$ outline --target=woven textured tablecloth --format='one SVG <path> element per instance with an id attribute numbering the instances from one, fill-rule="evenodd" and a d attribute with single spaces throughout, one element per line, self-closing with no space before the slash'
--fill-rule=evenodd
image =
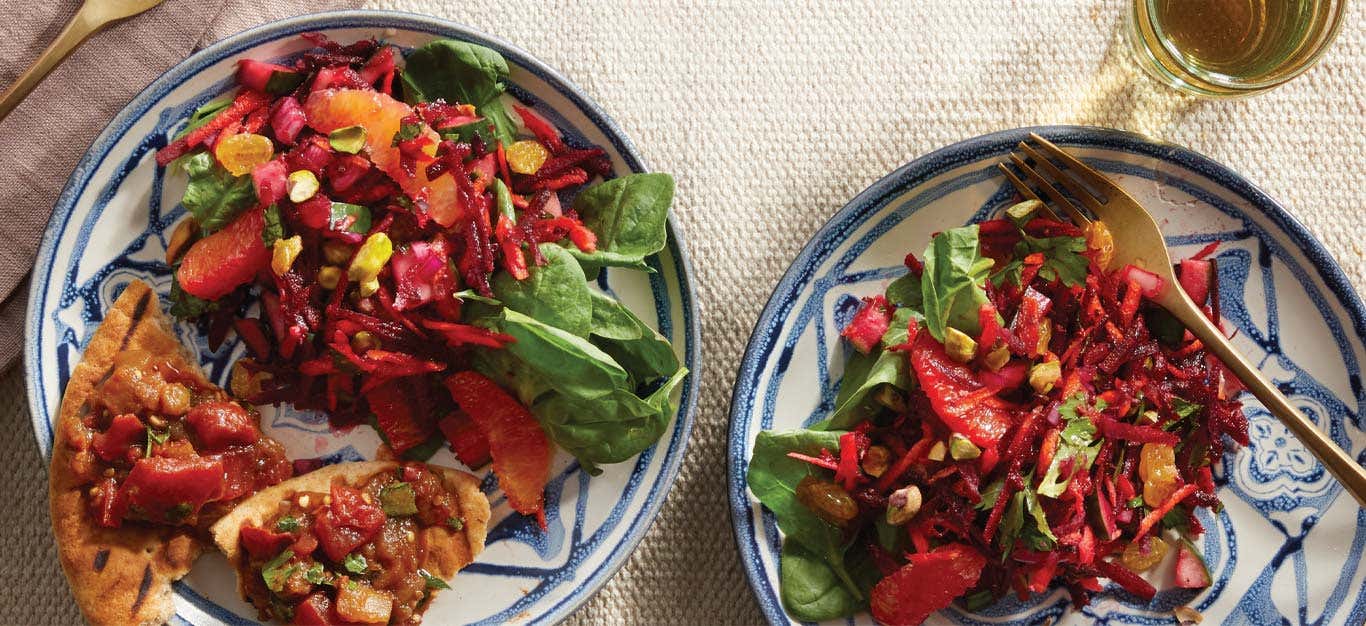
<path id="1" fill-rule="evenodd" d="M 1366 168 L 1366 40 L 1366 2 L 1354 2 L 1340 38 L 1318 66 L 1281 89 L 1250 99 L 1218 103 L 1187 98 L 1149 80 L 1131 61 L 1122 28 L 1128 0 L 813 2 L 522 3 L 475 0 L 382 0 L 373 6 L 439 15 L 505 38 L 562 71 L 618 120 L 651 165 L 678 177 L 676 211 L 692 255 L 702 319 L 705 371 L 697 420 L 681 474 L 653 528 L 624 568 L 570 620 L 577 624 L 670 624 L 759 623 L 761 619 L 737 560 L 726 497 L 725 457 L 731 384 L 745 341 L 772 286 L 810 235 L 847 200 L 892 169 L 937 147 L 987 132 L 1034 124 L 1090 124 L 1138 131 L 1191 147 L 1232 167 L 1282 202 L 1328 246 L 1358 290 L 1366 288 L 1366 185 L 1357 179 Z M 69 624 L 79 620 L 57 565 L 48 527 L 45 466 L 32 440 L 20 368 L 0 376 L 0 458 L 11 470 L 0 488 L 0 624 Z"/>

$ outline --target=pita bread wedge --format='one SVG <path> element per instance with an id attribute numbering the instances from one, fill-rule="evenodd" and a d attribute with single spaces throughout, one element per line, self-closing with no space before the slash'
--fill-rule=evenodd
<path id="1" fill-rule="evenodd" d="M 171 583 L 186 574 L 205 544 L 203 528 L 231 505 L 222 454 L 199 457 L 180 423 L 187 413 L 210 402 L 231 414 L 258 441 L 228 454 L 248 453 L 271 471 L 250 477 L 271 484 L 287 476 L 289 465 L 279 444 L 261 436 L 255 414 L 227 399 L 226 394 L 209 382 L 170 330 L 155 293 L 143 282 L 133 281 L 120 295 L 88 344 L 65 389 L 56 427 L 50 470 L 50 514 L 61 565 L 83 615 L 93 624 L 163 624 L 174 615 Z M 212 490 L 218 502 L 180 500 L 164 509 L 154 507 L 155 489 L 130 494 L 125 489 L 139 462 L 144 462 L 139 481 L 148 476 L 180 476 L 153 471 L 181 468 L 180 460 L 163 457 L 175 445 L 202 479 L 193 486 Z"/>
<path id="2" fill-rule="evenodd" d="M 377 461 L 334 464 L 272 486 L 244 501 L 211 528 L 213 540 L 238 571 L 239 592 L 261 611 L 262 620 L 292 617 L 298 623 L 314 623 L 305 614 L 321 622 L 342 620 L 363 622 L 418 623 L 432 594 L 483 551 L 491 509 L 477 478 L 465 472 L 428 464 Z M 380 516 L 350 543 L 339 546 L 327 537 L 329 528 L 356 527 L 351 521 L 373 515 Z M 382 604 L 382 615 L 358 615 L 359 596 Z M 420 595 L 412 594 L 412 583 L 416 583 Z"/>

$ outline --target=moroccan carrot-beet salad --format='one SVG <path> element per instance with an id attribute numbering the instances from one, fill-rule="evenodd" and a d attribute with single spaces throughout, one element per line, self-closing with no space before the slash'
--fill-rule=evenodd
<path id="1" fill-rule="evenodd" d="M 1163 289 L 1179 288 L 1136 266 L 1110 269 L 1111 238 L 1099 222 L 1086 232 L 1051 218 L 1036 200 L 1013 205 L 999 218 L 935 234 L 922 256 L 906 255 L 907 272 L 879 295 L 866 299 L 841 333 L 855 353 L 845 368 L 831 415 L 807 429 L 759 433 L 747 477 L 752 491 L 774 515 L 784 535 L 780 571 L 782 598 L 792 616 L 813 621 L 851 615 L 866 608 L 884 624 L 917 624 L 957 600 L 970 612 L 1009 593 L 1024 599 L 1060 584 L 1080 608 L 1109 581 L 1141 600 L 1151 600 L 1157 591 L 1143 574 L 1174 566 L 1176 586 L 1195 589 L 1211 583 L 1202 558 L 1191 541 L 1203 532 L 1197 509 L 1220 507 L 1210 466 L 1221 458 L 1227 439 L 1247 445 L 1247 424 L 1237 397 L 1241 389 L 1222 364 L 1152 299 Z M 1219 301 L 1213 245 L 1179 266 L 1180 285 L 1218 321 Z"/>
<path id="2" fill-rule="evenodd" d="M 544 519 L 543 496 L 555 442 L 589 470 L 628 459 L 656 442 L 672 418 L 671 394 L 686 374 L 669 343 L 618 301 L 588 283 L 607 267 L 647 271 L 664 245 L 674 182 L 668 174 L 615 175 L 611 157 L 505 94 L 510 67 L 497 52 L 464 42 L 442 39 L 407 52 L 373 39 L 343 45 L 311 33 L 311 50 L 282 61 L 240 60 L 235 91 L 201 105 L 156 156 L 158 163 L 189 179 L 182 203 L 189 215 L 168 238 L 167 262 L 173 267 L 172 313 L 198 322 L 215 351 L 230 331 L 239 336 L 248 354 L 233 366 L 230 390 L 243 401 L 325 411 L 335 428 L 372 424 L 396 458 L 425 459 L 446 442 L 470 468 L 491 463 L 514 510 Z"/>

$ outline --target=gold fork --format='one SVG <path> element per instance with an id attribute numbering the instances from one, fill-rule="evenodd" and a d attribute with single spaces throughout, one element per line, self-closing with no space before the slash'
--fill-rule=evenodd
<path id="1" fill-rule="evenodd" d="M 37 58 L 33 63 L 0 98 L 0 120 L 4 119 L 46 76 L 54 68 L 90 36 L 112 23 L 144 12 L 160 4 L 164 0 L 86 0 L 59 35 Z"/>
<path id="2" fill-rule="evenodd" d="M 998 167 L 1017 190 L 1028 199 L 1051 201 L 1077 225 L 1090 232 L 1092 222 L 1067 196 L 1079 202 L 1102 222 L 1113 240 L 1114 251 L 1112 265 L 1132 264 L 1159 276 L 1165 283 L 1155 301 L 1180 321 L 1215 355 L 1226 365 L 1258 400 L 1299 438 L 1362 506 L 1366 506 L 1366 470 L 1319 429 L 1246 358 L 1232 344 L 1180 287 L 1161 231 L 1151 216 L 1138 202 L 1105 176 L 1035 133 L 1028 137 L 1038 148 L 1023 141 L 1018 144 L 1019 153 L 1010 154 L 1011 163 L 1043 192 L 1044 199 L 1002 162 Z M 1054 183 L 1061 185 L 1069 195 L 1064 194 Z"/>

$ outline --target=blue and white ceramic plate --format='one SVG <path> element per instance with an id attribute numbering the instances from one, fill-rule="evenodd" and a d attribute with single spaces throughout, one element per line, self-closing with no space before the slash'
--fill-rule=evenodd
<path id="1" fill-rule="evenodd" d="M 68 375 L 111 301 L 131 278 L 147 280 L 165 297 L 169 292 L 170 270 L 162 263 L 167 237 L 185 210 L 178 204 L 186 181 L 156 168 L 153 155 L 191 110 L 230 89 L 237 59 L 283 59 L 309 48 L 297 35 L 318 30 L 343 43 L 373 36 L 402 47 L 416 47 L 443 36 L 470 41 L 499 51 L 511 65 L 510 95 L 555 122 L 571 144 L 587 142 L 605 147 L 618 175 L 647 169 L 625 134 L 580 90 L 549 67 L 507 42 L 434 18 L 386 12 L 340 12 L 298 17 L 249 30 L 203 49 L 158 78 L 112 120 L 77 167 L 56 206 L 34 268 L 27 324 L 28 393 L 38 445 L 49 453 L 53 421 Z M 682 387 L 673 425 L 655 447 L 590 479 L 566 453 L 557 456 L 547 494 L 548 531 L 512 512 L 489 476 L 484 483 L 495 509 L 486 550 L 432 605 L 424 621 L 435 624 L 519 622 L 533 624 L 557 622 L 579 606 L 619 568 L 651 524 L 677 474 L 692 423 L 699 366 L 698 330 L 689 266 L 673 221 L 668 249 L 649 261 L 655 274 L 608 270 L 597 286 L 613 293 L 670 340 L 693 375 Z M 176 624 L 254 624 L 255 612 L 236 595 L 234 574 L 220 556 L 208 555 L 176 587 Z M 263 427 L 287 446 L 291 456 L 353 461 L 373 455 L 379 442 L 372 430 L 364 427 L 343 435 L 330 433 L 323 415 L 263 407 Z M 233 340 L 215 352 L 186 324 L 176 329 L 215 381 L 225 384 L 229 366 L 244 349 Z M 442 451 L 433 462 L 459 467 L 450 451 Z"/>
<path id="2" fill-rule="evenodd" d="M 1364 446 L 1361 364 L 1365 356 L 1366 309 L 1324 247 L 1273 200 L 1227 168 L 1188 150 L 1122 132 L 1078 127 L 1011 130 L 955 144 L 914 161 L 873 185 L 841 210 L 807 244 L 775 290 L 754 331 L 740 369 L 732 403 L 729 479 L 734 528 L 744 565 L 762 609 L 773 624 L 791 623 L 778 598 L 779 530 L 744 484 L 754 440 L 759 430 L 798 428 L 822 419 L 830 411 L 849 351 L 837 334 L 852 315 L 860 297 L 882 292 L 890 280 L 903 273 L 903 254 L 923 249 L 931 233 L 980 219 L 1010 202 L 1013 192 L 994 167 L 1031 130 L 1037 131 L 1110 175 L 1155 214 L 1177 258 L 1217 240 L 1223 312 L 1239 329 L 1234 340 L 1318 425 L 1355 456 Z M 1366 569 L 1362 562 L 1366 516 L 1298 441 L 1250 396 L 1245 397 L 1252 446 L 1227 454 L 1217 478 L 1225 510 L 1201 519 L 1208 530 L 1201 543 L 1215 582 L 1200 593 L 1168 589 L 1148 605 L 1112 588 L 1080 612 L 1069 609 L 1067 594 L 1059 588 L 1025 602 L 1006 600 L 975 614 L 954 606 L 930 618 L 935 624 L 1035 624 L 1044 623 L 1171 624 L 1173 606 L 1188 605 L 1204 614 L 1207 623 L 1262 624 L 1362 624 L 1366 614 Z M 866 612 L 850 623 L 872 623 Z"/>

